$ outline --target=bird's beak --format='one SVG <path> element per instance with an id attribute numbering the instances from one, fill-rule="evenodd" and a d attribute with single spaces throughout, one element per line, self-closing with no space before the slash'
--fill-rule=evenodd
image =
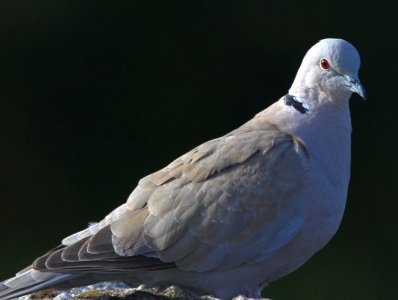
<path id="1" fill-rule="evenodd" d="M 348 83 L 352 91 L 357 93 L 358 94 L 364 99 L 366 100 L 366 92 L 364 88 L 361 84 L 359 79 L 356 77 L 346 75 L 344 76 Z"/>

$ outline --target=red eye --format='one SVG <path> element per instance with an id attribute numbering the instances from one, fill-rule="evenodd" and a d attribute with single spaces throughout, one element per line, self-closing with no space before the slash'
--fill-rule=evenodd
<path id="1" fill-rule="evenodd" d="M 321 59 L 320 62 L 320 67 L 323 69 L 328 70 L 330 66 L 329 62 L 327 62 L 329 61 L 325 59 Z"/>

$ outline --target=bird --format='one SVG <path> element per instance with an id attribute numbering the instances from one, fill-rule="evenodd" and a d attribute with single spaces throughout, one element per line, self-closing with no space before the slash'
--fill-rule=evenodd
<path id="1" fill-rule="evenodd" d="M 350 177 L 351 145 L 352 130 L 349 105 L 351 94 L 356 93 L 366 100 L 366 92 L 359 79 L 360 56 L 355 47 L 344 39 L 326 38 L 313 45 L 305 55 L 288 93 L 240 127 L 223 136 L 204 143 L 178 158 L 164 168 L 141 179 L 125 203 L 111 212 L 101 221 L 63 239 L 62 244 L 46 253 L 13 277 L 0 283 L 0 299 L 4 300 L 46 289 L 63 289 L 112 280 L 121 280 L 150 288 L 173 285 L 192 289 L 226 300 L 239 295 L 261 299 L 261 290 L 270 283 L 296 270 L 327 244 L 337 231 L 344 213 Z"/>

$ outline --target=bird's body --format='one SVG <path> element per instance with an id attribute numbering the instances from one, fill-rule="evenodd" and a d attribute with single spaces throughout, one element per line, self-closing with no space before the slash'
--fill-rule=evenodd
<path id="1" fill-rule="evenodd" d="M 358 80 L 359 56 L 352 45 L 342 40 L 328 39 L 320 42 L 309 51 L 288 94 L 241 127 L 222 137 L 205 143 L 172 162 L 169 166 L 142 179 L 125 204 L 110 213 L 103 221 L 63 240 L 63 245 L 36 260 L 34 264 L 0 285 L 0 299 L 7 299 L 45 288 L 64 288 L 110 280 L 125 280 L 137 285 L 144 284 L 148 287 L 174 285 L 193 288 L 226 299 L 242 294 L 258 296 L 264 285 L 296 270 L 328 242 L 338 229 L 344 210 L 350 174 L 350 151 L 351 125 L 348 101 L 353 90 L 364 96 L 364 91 Z M 327 59 L 328 65 L 319 64 L 321 59 Z"/>

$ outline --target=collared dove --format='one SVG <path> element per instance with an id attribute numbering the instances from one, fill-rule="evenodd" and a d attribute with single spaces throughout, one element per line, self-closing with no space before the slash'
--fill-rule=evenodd
<path id="1" fill-rule="evenodd" d="M 358 52 L 350 43 L 340 39 L 324 39 L 312 47 L 305 56 L 292 86 L 287 94 L 239 128 L 224 136 L 200 145 L 159 171 L 143 178 L 125 203 L 106 216 L 102 221 L 64 239 L 62 245 L 48 252 L 12 278 L 0 283 L 0 299 L 8 299 L 47 288 L 62 289 L 111 280 L 124 280 L 135 285 L 143 284 L 147 287 L 175 285 L 190 288 L 225 299 L 240 295 L 260 298 L 261 289 L 267 284 L 296 270 L 327 243 L 337 231 L 343 215 L 350 175 L 350 148 L 351 126 L 348 100 L 354 91 L 366 99 L 365 91 L 358 78 L 360 59 Z"/>

